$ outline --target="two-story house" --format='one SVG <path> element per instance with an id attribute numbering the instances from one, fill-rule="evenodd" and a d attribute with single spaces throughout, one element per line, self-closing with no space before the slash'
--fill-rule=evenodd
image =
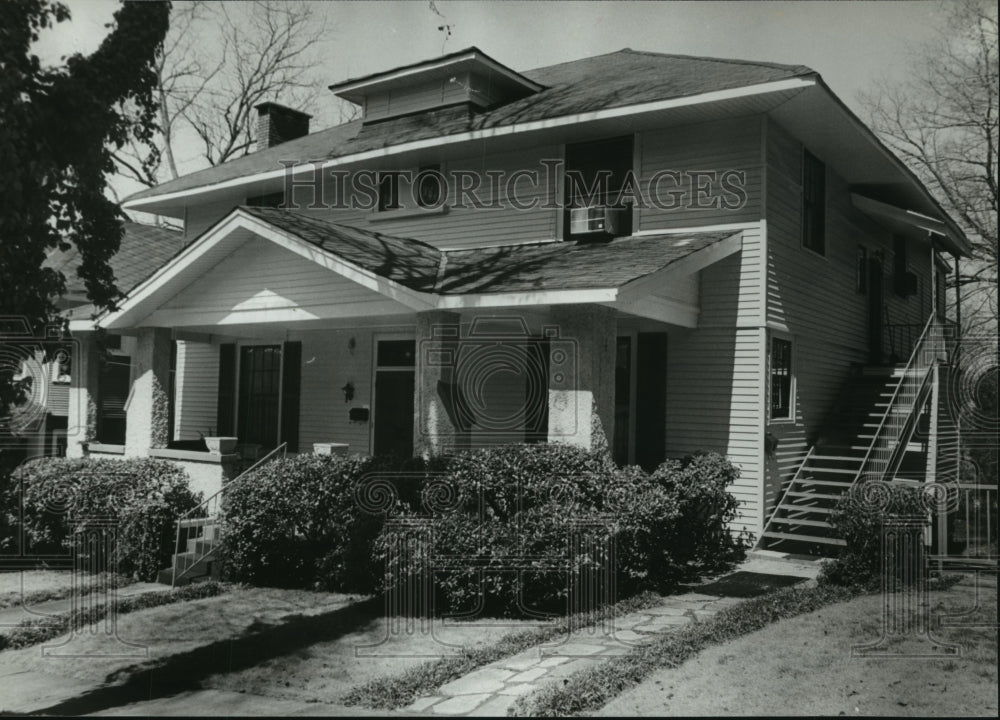
<path id="1" fill-rule="evenodd" d="M 870 368 L 904 364 L 944 306 L 945 275 L 968 250 L 967 239 L 919 181 L 808 67 L 627 50 L 520 73 L 473 48 L 334 85 L 331 91 L 362 108 L 361 120 L 310 133 L 309 116 L 273 103 L 262 104 L 257 152 L 135 194 L 123 206 L 183 220 L 188 244 L 130 292 L 117 311 L 70 326 L 85 348 L 95 326 L 121 337 L 132 365 L 123 433 L 111 439 L 91 422 L 70 430 L 70 453 L 166 456 L 197 470 L 203 489 L 220 488 L 226 462 L 183 447 L 205 433 L 234 437 L 242 444 L 310 453 L 316 443 L 341 443 L 360 453 L 432 454 L 504 442 L 560 441 L 590 447 L 603 432 L 617 462 L 647 465 L 700 450 L 722 452 L 742 468 L 732 492 L 743 502 L 739 524 L 760 535 L 765 528 L 778 543 L 824 520 L 783 521 L 773 508 L 824 487 L 802 485 L 806 454 L 814 484 L 830 478 L 835 492 L 872 463 L 871 445 L 887 441 L 882 430 L 824 455 L 817 450 L 841 398 L 868 376 L 892 387 L 891 374 Z M 80 383 L 70 391 L 71 417 L 85 418 L 101 381 L 85 349 Z"/>

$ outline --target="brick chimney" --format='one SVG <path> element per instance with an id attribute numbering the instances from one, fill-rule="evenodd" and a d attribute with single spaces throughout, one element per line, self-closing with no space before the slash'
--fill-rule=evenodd
<path id="1" fill-rule="evenodd" d="M 310 115 L 281 105 L 273 102 L 265 102 L 255 106 L 258 113 L 258 125 L 257 150 L 268 148 L 307 135 L 309 131 Z"/>

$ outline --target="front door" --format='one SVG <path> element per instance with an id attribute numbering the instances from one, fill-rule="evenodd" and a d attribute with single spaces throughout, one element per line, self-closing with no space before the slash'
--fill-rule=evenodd
<path id="1" fill-rule="evenodd" d="M 374 456 L 393 455 L 404 458 L 413 457 L 415 370 L 415 340 L 381 340 L 377 342 L 376 355 L 373 443 Z"/>
<path id="2" fill-rule="evenodd" d="M 871 363 L 876 365 L 881 364 L 883 356 L 883 317 L 884 313 L 883 302 L 883 272 L 882 263 L 877 259 L 870 259 L 869 264 L 868 303 L 868 318 L 869 358 Z"/>
<path id="3" fill-rule="evenodd" d="M 243 444 L 257 444 L 267 448 L 276 447 L 278 440 L 278 431 L 281 371 L 281 345 L 267 345 L 263 346 L 245 346 L 240 349 L 240 364 L 239 375 L 240 381 L 237 435 Z"/>

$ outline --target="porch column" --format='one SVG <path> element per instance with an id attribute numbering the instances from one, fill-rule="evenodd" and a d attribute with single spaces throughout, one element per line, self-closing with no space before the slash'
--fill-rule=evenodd
<path id="1" fill-rule="evenodd" d="M 169 416 L 169 378 L 171 343 L 171 334 L 169 328 L 141 328 L 139 332 L 133 360 L 134 376 L 126 411 L 126 438 L 125 455 L 130 456 L 145 456 L 148 449 L 165 447 L 170 439 Z"/>
<path id="2" fill-rule="evenodd" d="M 67 424 L 67 457 L 81 457 L 85 455 L 83 444 L 94 439 L 96 432 L 97 406 L 100 371 L 100 360 L 94 333 L 82 333 L 74 336 L 76 343 L 71 360 L 71 384 L 69 390 Z"/>
<path id="3" fill-rule="evenodd" d="M 465 449 L 468 445 L 468 437 L 457 427 L 452 402 L 454 370 L 460 333 L 460 316 L 453 312 L 433 310 L 417 313 L 416 338 L 415 419 L 413 444 L 415 456 L 429 457 Z"/>
<path id="4" fill-rule="evenodd" d="M 614 433 L 615 352 L 617 324 L 615 311 L 607 306 L 591 305 L 553 306 L 550 317 L 558 331 L 558 337 L 550 338 L 549 349 L 548 437 L 549 442 L 562 442 L 590 449 L 606 448 Z M 561 360 L 560 351 L 572 353 L 571 364 Z"/>

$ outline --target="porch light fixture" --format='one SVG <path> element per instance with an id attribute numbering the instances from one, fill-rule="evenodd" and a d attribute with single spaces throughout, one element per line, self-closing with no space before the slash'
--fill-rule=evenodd
<path id="1" fill-rule="evenodd" d="M 350 401 L 354 399 L 355 390 L 353 382 L 349 381 L 341 388 L 344 394 L 345 399 L 345 403 Z"/>

